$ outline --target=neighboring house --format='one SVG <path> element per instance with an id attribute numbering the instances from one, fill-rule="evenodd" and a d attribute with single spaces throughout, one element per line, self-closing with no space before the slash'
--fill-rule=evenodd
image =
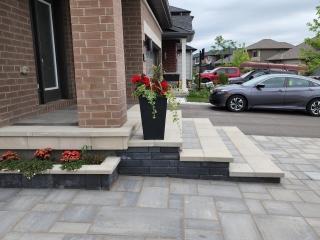
<path id="1" fill-rule="evenodd" d="M 135 86 L 131 82 L 132 77 L 140 73 L 147 73 L 149 65 L 159 63 L 171 67 L 173 71 L 177 72 L 177 50 L 176 43 L 181 42 L 182 46 L 182 56 L 186 56 L 186 43 L 192 40 L 194 33 L 192 29 L 192 17 L 189 11 L 176 16 L 171 16 L 170 8 L 167 0 L 92 0 L 88 1 L 78 0 L 12 0 L 8 1 L 0 1 L 0 21 L 1 25 L 0 44 L 1 67 L 0 78 L 0 127 L 8 125 L 34 116 L 77 103 L 79 127 L 94 128 L 118 128 L 127 122 L 127 103 L 134 103 L 138 101 L 131 98 Z M 186 61 L 182 61 L 183 68 L 182 77 L 186 78 Z M 162 62 L 162 55 L 166 55 L 167 59 Z"/>
<path id="2" fill-rule="evenodd" d="M 284 42 L 278 42 L 271 39 L 264 39 L 247 47 L 249 57 L 251 58 L 253 62 L 266 62 L 266 58 L 267 59 L 277 54 L 285 52 L 290 49 L 294 47 L 294 45 Z"/>
<path id="3" fill-rule="evenodd" d="M 198 49 L 196 49 L 190 46 L 186 45 L 186 79 L 192 79 L 193 73 L 193 68 L 192 70 L 193 64 L 192 53 Z M 182 73 L 182 57 L 181 48 L 181 44 L 179 44 L 177 45 L 178 57 L 178 72 L 180 75 L 181 77 Z"/>
<path id="4" fill-rule="evenodd" d="M 194 31 L 192 25 L 193 16 L 190 15 L 191 11 L 179 8 L 172 6 L 169 7 L 172 22 L 172 26 L 168 29 L 164 29 L 162 34 L 163 40 L 162 53 L 163 51 L 163 57 L 162 61 L 164 70 L 168 73 L 178 73 L 178 53 L 177 55 L 178 48 L 178 44 L 181 43 L 181 51 L 184 52 L 182 48 L 184 47 L 186 50 L 186 42 L 191 42 L 194 35 Z M 181 71 L 180 79 L 184 78 Z M 186 72 L 186 70 L 183 71 Z"/>
<path id="5" fill-rule="evenodd" d="M 306 49 L 306 50 L 311 48 L 311 46 L 304 43 L 302 43 L 285 52 L 277 54 L 265 60 L 269 61 L 267 62 L 286 64 L 293 64 L 297 65 L 301 64 L 305 64 L 305 61 L 299 59 L 299 55 L 300 57 L 302 54 L 301 49 Z M 310 74 L 313 76 L 320 76 L 320 69 L 319 69 Z"/>
<path id="6" fill-rule="evenodd" d="M 214 63 L 215 66 L 219 66 L 219 65 L 233 61 L 233 55 L 230 55 L 226 57 L 225 57 L 222 62 L 222 59 L 220 59 L 215 62 Z"/>

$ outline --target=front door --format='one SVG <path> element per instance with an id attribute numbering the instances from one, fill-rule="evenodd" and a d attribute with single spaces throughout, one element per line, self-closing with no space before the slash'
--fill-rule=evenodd
<path id="1" fill-rule="evenodd" d="M 61 78 L 61 66 L 59 70 L 59 64 L 61 65 L 58 48 L 57 43 L 61 37 L 60 34 L 56 34 L 59 30 L 58 22 L 55 18 L 54 10 L 58 4 L 59 1 L 47 0 L 30 0 L 30 4 L 32 11 L 33 29 L 35 52 L 35 58 L 36 62 L 39 96 L 40 103 L 44 104 L 50 102 L 61 99 Z"/>

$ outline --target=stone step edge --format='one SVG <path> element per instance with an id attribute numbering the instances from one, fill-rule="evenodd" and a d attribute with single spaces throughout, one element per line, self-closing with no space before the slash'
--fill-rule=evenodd
<path id="1" fill-rule="evenodd" d="M 60 169 L 61 164 L 55 164 L 52 169 L 50 169 L 37 174 L 112 174 L 117 167 L 120 162 L 120 157 L 113 156 L 109 156 L 99 165 L 84 165 L 79 169 L 75 171 L 71 171 L 63 170 Z M 17 170 L 13 171 L 8 171 L 2 170 L 1 169 L 0 174 L 23 174 Z"/>

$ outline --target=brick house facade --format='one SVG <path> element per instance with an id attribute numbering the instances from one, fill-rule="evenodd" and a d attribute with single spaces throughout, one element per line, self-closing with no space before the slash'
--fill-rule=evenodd
<path id="1" fill-rule="evenodd" d="M 127 103 L 135 103 L 131 96 L 134 87 L 131 83 L 131 77 L 140 72 L 147 72 L 147 67 L 156 62 L 162 63 L 162 45 L 169 45 L 163 43 L 164 30 L 173 27 L 168 2 L 164 0 L 160 0 L 162 4 L 155 0 L 26 0 L 1 0 L 0 6 L 0 127 L 9 125 L 22 120 L 63 107 L 77 103 L 79 127 L 93 128 L 100 127 L 116 128 L 122 126 L 127 120 Z M 153 50 L 149 51 L 145 44 L 146 39 L 151 39 L 153 44 Z M 176 57 L 176 52 L 167 50 L 167 56 Z M 186 35 L 173 36 L 173 41 L 178 41 Z M 22 67 L 28 70 L 27 74 L 21 73 Z M 170 63 L 169 67 L 175 67 L 174 63 Z"/>

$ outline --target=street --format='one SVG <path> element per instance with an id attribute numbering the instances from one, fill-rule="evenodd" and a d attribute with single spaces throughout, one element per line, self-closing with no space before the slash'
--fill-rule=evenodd
<path id="1" fill-rule="evenodd" d="M 312 117 L 303 112 L 298 111 L 268 110 L 251 110 L 238 113 L 229 112 L 227 109 L 216 107 L 210 104 L 201 105 L 197 104 L 181 104 L 179 108 L 182 112 L 182 118 L 209 118 L 214 126 L 237 126 L 244 134 L 249 135 L 278 136 L 294 137 L 319 138 L 320 136 L 320 118 L 316 117 Z"/>

